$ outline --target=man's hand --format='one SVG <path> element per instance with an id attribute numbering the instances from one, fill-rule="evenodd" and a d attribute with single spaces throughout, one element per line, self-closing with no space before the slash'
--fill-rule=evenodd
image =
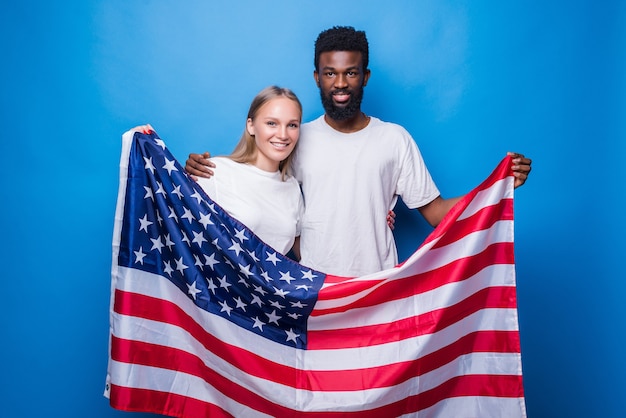
<path id="1" fill-rule="evenodd" d="M 210 157 L 210 152 L 205 152 L 201 154 L 190 153 L 185 165 L 185 169 L 190 176 L 195 180 L 199 177 L 209 178 L 213 176 L 214 172 L 210 169 L 216 167 L 212 162 L 208 160 Z"/>
<path id="2" fill-rule="evenodd" d="M 394 230 L 395 226 L 395 219 L 396 215 L 394 211 L 390 209 L 387 215 L 387 223 L 388 227 L 392 230 Z"/>
<path id="3" fill-rule="evenodd" d="M 511 156 L 513 165 L 512 166 L 513 174 L 515 178 L 514 183 L 514 187 L 516 188 L 523 185 L 527 179 L 531 171 L 532 160 L 524 157 L 524 155 L 518 153 L 508 152 L 507 155 Z"/>

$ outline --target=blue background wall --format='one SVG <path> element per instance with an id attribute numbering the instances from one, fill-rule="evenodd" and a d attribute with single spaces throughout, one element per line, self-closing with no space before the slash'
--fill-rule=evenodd
<path id="1" fill-rule="evenodd" d="M 78 2 L 5 1 L 0 9 L 0 154 L 2 161 L 0 221 L 2 280 L 0 415 L 8 417 L 112 417 L 133 416 L 111 409 L 102 394 L 106 370 L 112 229 L 117 189 L 121 133 L 136 124 L 151 123 L 182 163 L 190 152 L 229 153 L 240 134 L 249 101 L 264 86 L 275 83 L 293 88 L 303 101 L 307 121 L 322 112 L 313 78 L 313 40 L 322 29 L 342 23 L 366 30 L 370 41 L 372 75 L 364 101 L 365 112 L 404 125 L 414 135 L 444 196 L 464 194 L 487 176 L 509 149 L 532 156 L 534 171 L 528 183 L 516 192 L 516 248 L 520 321 L 527 406 L 530 417 L 622 417 L 626 408 L 625 274 L 619 263 L 625 255 L 623 162 L 626 151 L 626 1 L 360 1 L 356 2 L 87 0 Z M 408 257 L 430 230 L 418 215 L 399 207 L 396 231 L 402 257 Z"/>

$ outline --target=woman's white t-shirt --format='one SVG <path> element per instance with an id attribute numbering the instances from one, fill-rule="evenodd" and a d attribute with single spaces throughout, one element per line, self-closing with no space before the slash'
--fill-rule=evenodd
<path id="1" fill-rule="evenodd" d="M 280 172 L 268 172 L 249 164 L 236 162 L 226 157 L 216 157 L 209 159 L 217 166 L 211 179 L 199 178 L 198 183 L 208 195 L 229 214 L 244 224 L 263 241 L 277 251 L 285 254 L 292 248 L 295 237 L 300 235 L 300 223 L 304 210 L 304 203 L 298 182 L 291 176 L 287 176 L 283 182 Z"/>

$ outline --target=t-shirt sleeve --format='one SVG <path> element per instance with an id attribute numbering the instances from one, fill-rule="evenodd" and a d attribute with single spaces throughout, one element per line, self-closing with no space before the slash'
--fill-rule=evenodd
<path id="1" fill-rule="evenodd" d="M 214 174 L 211 178 L 207 178 L 199 177 L 197 181 L 199 185 L 204 191 L 212 200 L 218 200 L 217 191 L 217 182 L 218 182 L 216 177 L 218 170 L 214 170 Z M 211 160 L 217 165 L 214 159 Z M 219 170 L 223 170 L 221 166 Z"/>
<path id="2" fill-rule="evenodd" d="M 399 173 L 396 192 L 407 206 L 412 209 L 421 207 L 433 201 L 440 193 L 428 170 L 417 145 L 409 133 L 404 130 L 403 141 L 403 155 L 400 159 Z"/>

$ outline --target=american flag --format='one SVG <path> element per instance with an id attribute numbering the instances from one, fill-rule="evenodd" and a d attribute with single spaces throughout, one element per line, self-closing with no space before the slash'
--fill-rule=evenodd
<path id="1" fill-rule="evenodd" d="M 110 354 L 105 394 L 115 409 L 156 413 L 178 417 L 397 417 L 525 417 L 515 281 L 513 233 L 513 181 L 510 156 L 505 158 L 485 181 L 461 200 L 409 259 L 395 268 L 361 277 L 336 277 L 302 266 L 266 245 L 242 224 L 229 216 L 190 179 L 154 131 L 124 133 L 120 169 L 120 186 L 114 227 L 110 329 Z"/>

